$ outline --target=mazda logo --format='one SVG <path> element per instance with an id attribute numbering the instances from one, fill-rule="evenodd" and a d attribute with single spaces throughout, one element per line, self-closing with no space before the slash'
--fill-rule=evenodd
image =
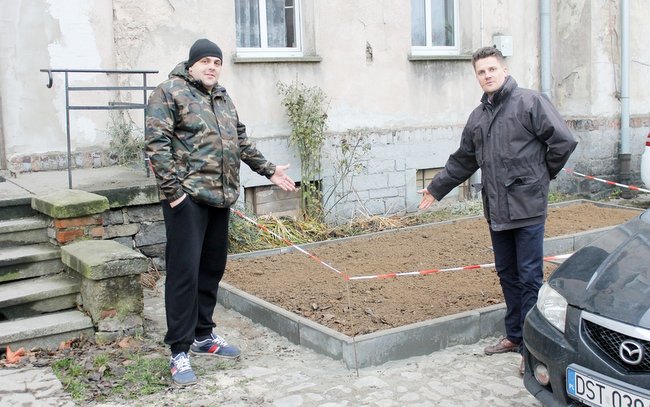
<path id="1" fill-rule="evenodd" d="M 643 345 L 636 341 L 628 340 L 624 340 L 621 344 L 619 348 L 619 355 L 622 360 L 626 363 L 630 365 L 639 365 L 643 361 L 644 355 L 644 349 Z"/>

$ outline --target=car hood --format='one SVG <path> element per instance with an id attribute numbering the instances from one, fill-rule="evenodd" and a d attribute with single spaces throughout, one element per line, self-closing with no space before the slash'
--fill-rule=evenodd
<path id="1" fill-rule="evenodd" d="M 640 216 L 605 233 L 594 242 L 574 254 L 561 265 L 548 279 L 549 285 L 561 294 L 572 306 L 606 317 L 626 323 L 650 329 L 650 212 L 646 211 Z"/>

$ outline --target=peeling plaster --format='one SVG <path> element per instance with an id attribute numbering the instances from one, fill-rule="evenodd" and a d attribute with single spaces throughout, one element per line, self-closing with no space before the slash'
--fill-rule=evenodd
<path id="1" fill-rule="evenodd" d="M 72 59 L 76 64 L 75 68 L 97 68 L 101 66 L 101 60 L 94 31 L 91 21 L 91 12 L 94 7 L 93 3 L 85 0 L 48 0 L 50 15 L 59 22 L 60 36 L 47 46 L 52 67 L 67 67 Z"/>

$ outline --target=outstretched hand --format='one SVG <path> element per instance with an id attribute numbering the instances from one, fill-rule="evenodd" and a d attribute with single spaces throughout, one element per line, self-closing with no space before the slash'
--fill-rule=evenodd
<path id="1" fill-rule="evenodd" d="M 285 171 L 290 167 L 290 163 L 285 165 L 276 165 L 276 169 L 274 174 L 270 178 L 271 182 L 279 187 L 283 190 L 288 192 L 296 190 L 295 183 L 292 178 L 287 175 Z"/>
<path id="2" fill-rule="evenodd" d="M 436 199 L 431 195 L 429 191 L 425 188 L 418 191 L 418 193 L 423 195 L 420 203 L 418 207 L 420 209 L 425 209 L 429 208 L 432 204 L 436 202 Z"/>

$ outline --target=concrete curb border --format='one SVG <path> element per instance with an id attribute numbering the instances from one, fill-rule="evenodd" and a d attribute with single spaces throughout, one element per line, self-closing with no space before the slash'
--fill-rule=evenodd
<path id="1" fill-rule="evenodd" d="M 221 282 L 217 301 L 226 308 L 231 309 L 287 338 L 290 342 L 301 345 L 337 360 L 343 360 L 349 369 L 381 365 L 389 361 L 424 355 L 452 346 L 473 344 L 484 338 L 502 335 L 504 331 L 503 320 L 505 313 L 505 304 L 499 304 L 466 312 L 354 337 L 345 335 L 251 295 L 228 284 Z M 549 256 L 573 252 L 593 241 L 612 227 L 608 227 L 586 232 L 546 239 L 544 245 L 545 255 Z M 293 248 L 281 248 L 233 256 L 231 258 L 266 256 L 286 252 Z M 604 204 L 585 200 L 576 200 L 555 205 L 564 206 L 587 202 L 606 207 L 629 209 L 635 208 Z M 304 248 L 315 245 L 333 243 L 333 241 L 300 246 Z M 344 239 L 368 238 L 368 235 Z"/>

